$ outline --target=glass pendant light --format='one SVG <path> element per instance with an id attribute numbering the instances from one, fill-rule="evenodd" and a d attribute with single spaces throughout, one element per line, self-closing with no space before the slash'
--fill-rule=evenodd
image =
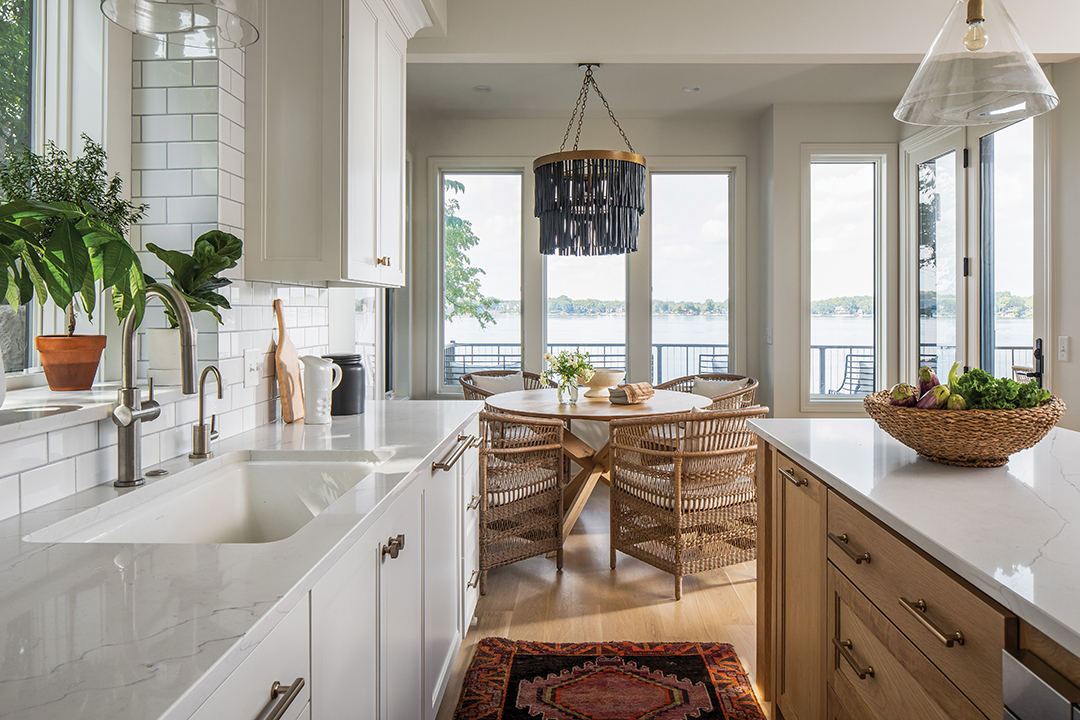
<path id="1" fill-rule="evenodd" d="M 245 47 L 255 42 L 260 35 L 253 22 L 258 18 L 258 0 L 206 0 L 199 2 L 168 0 L 102 0 L 101 7 L 103 14 L 117 24 L 133 32 L 170 43 L 199 49 L 211 54 L 221 49 Z"/>
<path id="2" fill-rule="evenodd" d="M 1013 121 L 1041 114 L 1054 109 L 1058 103 L 1058 97 L 1006 11 L 1000 0 L 955 0 L 952 10 L 921 64 L 894 113 L 898 120 L 917 125 L 983 125 Z"/>
<path id="3" fill-rule="evenodd" d="M 586 256 L 620 254 L 636 251 L 640 217 L 644 211 L 646 166 L 644 157 L 636 154 L 595 81 L 591 64 L 583 64 L 585 77 L 559 152 L 537 158 L 533 164 L 535 179 L 535 215 L 540 219 L 540 250 L 542 254 Z M 590 87 L 594 88 L 630 151 L 578 150 L 578 142 Z M 572 151 L 565 151 L 565 146 L 576 118 L 577 133 Z"/>

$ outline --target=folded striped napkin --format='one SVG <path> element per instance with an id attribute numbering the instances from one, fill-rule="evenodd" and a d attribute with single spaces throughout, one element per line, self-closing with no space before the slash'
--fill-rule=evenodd
<path id="1" fill-rule="evenodd" d="M 638 404 L 644 402 L 653 396 L 655 392 L 652 386 L 646 382 L 626 384 L 617 386 L 609 391 L 609 398 L 611 403 L 627 405 L 630 404 Z"/>

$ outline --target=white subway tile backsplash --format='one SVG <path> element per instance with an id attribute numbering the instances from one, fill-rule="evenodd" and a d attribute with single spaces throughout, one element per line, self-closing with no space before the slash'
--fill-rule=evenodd
<path id="1" fill-rule="evenodd" d="M 27 511 L 70 495 L 76 492 L 75 467 L 75 458 L 70 459 L 21 473 L 20 480 L 21 512 Z"/>
<path id="2" fill-rule="evenodd" d="M 234 226 L 241 226 L 243 223 L 243 205 L 235 201 L 225 198 L 220 198 L 218 206 L 218 219 L 223 223 Z"/>
<path id="3" fill-rule="evenodd" d="M 222 63 L 212 60 L 195 60 L 193 63 L 193 73 L 192 77 L 194 86 L 214 86 L 218 81 L 219 73 L 218 68 Z"/>
<path id="4" fill-rule="evenodd" d="M 196 195 L 218 195 L 218 179 L 219 171 L 215 169 L 196 169 L 191 171 L 191 194 Z"/>
<path id="5" fill-rule="evenodd" d="M 11 517 L 20 512 L 19 482 L 19 475 L 15 474 L 0 479 L 0 519 Z"/>
<path id="6" fill-rule="evenodd" d="M 76 457 L 76 489 L 80 491 L 115 480 L 118 474 L 117 447 L 113 445 Z"/>
<path id="7" fill-rule="evenodd" d="M 162 40 L 139 35 L 132 35 L 132 52 L 134 60 L 147 60 L 164 59 L 166 56 L 166 43 Z M 137 65 L 140 63 L 133 63 Z"/>
<path id="8" fill-rule="evenodd" d="M 151 115 L 142 117 L 142 137 L 144 142 L 165 142 L 192 141 L 192 116 L 183 114 L 181 115 Z"/>
<path id="9" fill-rule="evenodd" d="M 41 434 L 15 441 L 0 444 L 0 458 L 4 458 L 4 471 L 8 473 L 19 472 L 44 465 L 48 462 L 48 447 L 46 434 Z"/>
<path id="10" fill-rule="evenodd" d="M 202 48 L 172 43 L 167 44 L 167 53 L 169 59 L 196 59 L 215 58 L 217 54 L 216 50 L 212 48 Z"/>
<path id="11" fill-rule="evenodd" d="M 166 112 L 167 104 L 167 99 L 166 90 L 162 89 L 133 89 L 132 94 L 132 111 L 134 115 L 162 114 Z"/>
<path id="12" fill-rule="evenodd" d="M 57 462 L 65 458 L 91 451 L 97 447 L 97 427 L 93 424 L 79 425 L 48 433 L 48 462 Z"/>
<path id="13" fill-rule="evenodd" d="M 201 197 L 171 197 L 167 198 L 168 208 L 168 223 L 213 223 L 218 217 L 218 198 L 214 196 L 203 196 Z M 193 227 L 193 232 L 197 231 Z"/>
<path id="14" fill-rule="evenodd" d="M 165 170 L 143 171 L 141 179 L 142 197 L 146 198 L 191 195 L 193 189 L 192 180 L 192 170 Z"/>
<path id="15" fill-rule="evenodd" d="M 191 225 L 173 225 L 144 225 L 141 232 L 144 248 L 147 243 L 153 243 L 165 249 L 183 250 L 189 252 L 193 249 L 193 244 Z M 144 264 L 144 268 L 148 273 L 158 277 L 146 269 L 146 256 L 140 256 Z M 159 274 L 164 278 L 164 273 Z"/>
<path id="16" fill-rule="evenodd" d="M 152 434 L 145 434 L 142 436 L 141 451 L 141 459 L 143 468 L 160 463 L 162 458 L 160 452 L 160 437 L 161 433 L 154 433 Z"/>
<path id="17" fill-rule="evenodd" d="M 173 458 L 181 455 L 185 455 L 191 451 L 191 429 L 186 426 L 169 429 L 159 434 L 160 444 L 159 456 L 161 461 Z"/>
<path id="18" fill-rule="evenodd" d="M 132 169 L 165 169 L 167 166 L 166 143 L 132 143 Z"/>
<path id="19" fill-rule="evenodd" d="M 221 116 L 235 123 L 240 124 L 243 122 L 243 102 L 233 94 L 221 88 L 218 95 L 218 111 Z"/>
<path id="20" fill-rule="evenodd" d="M 169 113 L 212 113 L 218 111 L 218 92 L 216 88 L 189 87 L 185 88 L 168 88 L 167 93 L 168 100 L 167 105 Z"/>
<path id="21" fill-rule="evenodd" d="M 244 172 L 243 167 L 243 153 L 235 148 L 221 143 L 219 147 L 220 167 L 230 173 L 239 177 L 243 177 Z"/>
<path id="22" fill-rule="evenodd" d="M 147 198 L 147 207 L 144 218 L 140 222 L 148 225 L 155 224 L 161 224 L 166 222 L 166 206 L 163 198 Z"/>
<path id="23" fill-rule="evenodd" d="M 185 143 L 169 143 L 168 148 L 168 168 L 218 168 L 218 142 L 187 142 Z"/>
<path id="24" fill-rule="evenodd" d="M 142 63 L 142 87 L 188 87 L 192 85 L 192 62 L 187 60 L 176 60 L 174 61 L 159 61 Z"/>
<path id="25" fill-rule="evenodd" d="M 197 114 L 192 116 L 192 140 L 199 141 L 214 141 L 218 140 L 218 116 L 210 114 Z"/>

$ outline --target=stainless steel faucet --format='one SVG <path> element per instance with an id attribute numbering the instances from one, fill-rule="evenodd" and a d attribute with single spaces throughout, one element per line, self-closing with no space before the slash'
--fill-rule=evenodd
<path id="1" fill-rule="evenodd" d="M 203 370 L 199 382 L 199 424 L 192 427 L 192 450 L 188 458 L 195 459 L 204 459 L 212 457 L 211 441 L 217 438 L 216 423 L 216 414 L 212 414 L 210 426 L 206 424 L 204 407 L 205 399 L 205 384 L 208 377 L 211 373 L 215 376 L 217 387 L 217 399 L 223 399 L 222 379 L 219 371 L 215 366 L 209 365 Z"/>
<path id="2" fill-rule="evenodd" d="M 142 485 L 145 481 L 142 475 L 141 458 L 141 421 L 156 419 L 160 413 L 160 405 L 153 400 L 152 383 L 150 400 L 143 402 L 140 398 L 140 390 L 136 385 L 135 331 L 136 327 L 135 312 L 130 312 L 124 322 L 122 332 L 122 359 L 121 364 L 122 386 L 118 391 L 118 404 L 111 416 L 118 429 L 118 477 L 113 486 L 120 488 L 128 488 Z M 174 288 L 158 283 L 146 286 L 146 298 L 157 297 L 170 307 L 179 324 L 181 352 L 182 391 L 186 395 L 195 394 L 196 358 L 195 332 L 191 313 L 183 296 Z"/>

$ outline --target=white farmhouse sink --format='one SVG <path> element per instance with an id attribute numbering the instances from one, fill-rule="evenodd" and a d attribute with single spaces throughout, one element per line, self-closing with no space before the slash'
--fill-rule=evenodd
<path id="1" fill-rule="evenodd" d="M 375 470 L 378 464 L 389 457 L 391 452 L 320 452 L 284 451 L 237 453 L 237 458 L 203 474 L 197 467 L 156 482 L 68 518 L 25 537 L 28 542 L 72 542 L 174 544 L 261 543 L 287 539 Z"/>

